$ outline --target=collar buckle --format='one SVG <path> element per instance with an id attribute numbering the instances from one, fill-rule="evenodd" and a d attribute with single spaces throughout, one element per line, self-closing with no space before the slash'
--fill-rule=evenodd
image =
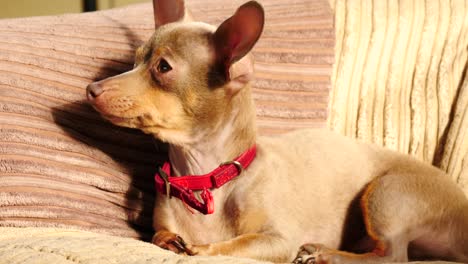
<path id="1" fill-rule="evenodd" d="M 236 167 L 238 171 L 238 175 L 240 175 L 243 171 L 244 169 L 242 165 L 239 161 L 233 160 L 231 161 L 227 161 L 220 164 L 220 166 L 230 165 L 231 164 L 235 165 L 235 167 Z"/>

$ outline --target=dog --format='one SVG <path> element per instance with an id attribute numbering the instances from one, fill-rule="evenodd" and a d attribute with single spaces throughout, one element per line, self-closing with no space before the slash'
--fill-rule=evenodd
<path id="1" fill-rule="evenodd" d="M 404 261 L 415 258 L 451 260 L 468 263 L 468 202 L 463 192 L 441 170 L 404 155 L 360 142 L 323 130 L 302 130 L 272 138 L 256 136 L 255 109 L 251 94 L 251 84 L 253 77 L 253 60 L 249 53 L 263 32 L 264 12 L 260 4 L 252 1 L 240 6 L 235 13 L 218 27 L 191 21 L 182 0 L 153 0 L 156 32 L 136 53 L 134 70 L 93 83 L 86 88 L 89 102 L 106 119 L 116 125 L 139 129 L 168 144 L 169 162 L 163 165 L 155 176 L 156 198 L 154 213 L 154 244 L 177 253 L 191 255 L 227 255 L 279 262 L 312 263 L 350 263 Z"/>

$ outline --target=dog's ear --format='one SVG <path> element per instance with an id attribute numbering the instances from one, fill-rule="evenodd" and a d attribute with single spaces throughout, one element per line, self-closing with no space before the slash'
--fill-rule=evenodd
<path id="1" fill-rule="evenodd" d="M 258 40 L 262 32 L 264 23 L 264 12 L 262 6 L 258 3 L 254 1 L 250 1 L 238 8 L 234 15 L 226 20 L 218 27 L 213 36 L 214 44 L 216 51 L 217 65 L 223 68 L 226 80 L 230 82 L 235 87 L 242 87 L 245 83 L 249 81 L 252 74 L 252 61 L 248 58 L 242 59 L 253 47 Z M 231 68 L 235 62 L 237 66 Z"/>
<path id="2" fill-rule="evenodd" d="M 184 0 L 153 0 L 153 5 L 155 25 L 156 28 L 165 24 L 173 22 L 181 21 L 184 17 L 186 12 L 185 11 Z"/>

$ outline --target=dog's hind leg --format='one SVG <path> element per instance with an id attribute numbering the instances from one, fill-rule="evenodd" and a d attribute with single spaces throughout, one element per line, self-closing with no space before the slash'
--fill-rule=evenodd
<path id="1" fill-rule="evenodd" d="M 301 247 L 297 256 L 293 263 L 298 264 L 353 264 L 368 263 L 389 262 L 393 262 L 399 259 L 393 256 L 389 256 L 381 255 L 377 252 L 372 252 L 361 254 L 357 254 L 328 248 L 321 244 L 306 244 Z M 397 245 L 400 247 L 399 252 L 404 252 L 405 245 Z M 401 256 L 400 260 L 405 260 L 404 256 Z"/>
<path id="2" fill-rule="evenodd" d="M 453 248 L 453 254 L 457 261 L 468 263 L 468 205 L 464 207 L 464 210 L 460 211 L 457 216 L 455 224 L 452 228 L 452 235 L 450 236 L 452 239 L 451 244 Z"/>
<path id="3" fill-rule="evenodd" d="M 388 173 L 373 180 L 367 185 L 361 198 L 361 206 L 367 233 L 375 242 L 376 246 L 372 252 L 363 254 L 355 254 L 327 248 L 316 244 L 304 245 L 294 263 L 373 263 L 395 261 L 403 262 L 408 261 L 408 253 L 417 252 L 420 257 L 466 262 L 468 253 L 467 243 L 468 237 L 468 202 L 462 191 L 445 175 L 435 170 L 423 170 L 424 174 L 415 171 L 410 173 Z"/>

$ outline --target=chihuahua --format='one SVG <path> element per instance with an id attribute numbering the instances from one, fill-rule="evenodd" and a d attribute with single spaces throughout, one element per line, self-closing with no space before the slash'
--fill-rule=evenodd
<path id="1" fill-rule="evenodd" d="M 253 77 L 253 61 L 249 53 L 261 35 L 264 23 L 264 11 L 259 3 L 252 1 L 240 6 L 234 14 L 217 27 L 191 20 L 182 0 L 153 0 L 156 31 L 146 44 L 137 49 L 134 69 L 120 75 L 92 83 L 87 88 L 87 97 L 94 108 L 115 125 L 139 129 L 168 144 L 168 162 L 161 167 L 155 176 L 156 198 L 154 213 L 154 244 L 177 253 L 192 255 L 229 255 L 277 262 L 314 263 L 349 263 L 407 261 L 414 258 L 442 259 L 468 263 L 468 201 L 461 189 L 440 170 L 407 156 L 340 136 L 323 130 L 303 130 L 272 138 L 257 137 L 255 121 L 256 113 L 251 93 L 251 84 Z"/>

